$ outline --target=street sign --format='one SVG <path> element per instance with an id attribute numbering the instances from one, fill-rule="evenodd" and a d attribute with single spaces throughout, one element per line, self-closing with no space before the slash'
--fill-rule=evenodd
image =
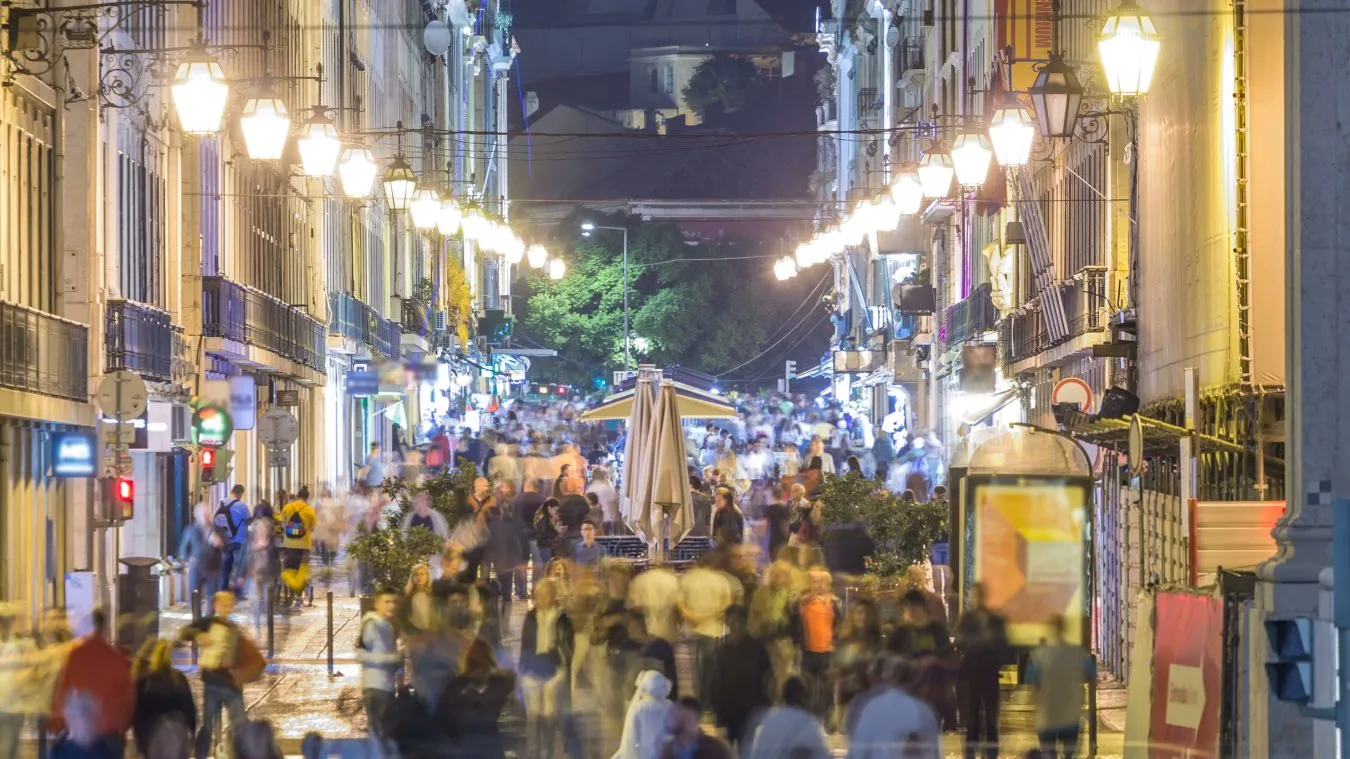
<path id="1" fill-rule="evenodd" d="M 136 441 L 136 427 L 131 423 L 114 421 L 103 423 L 101 438 L 104 443 L 111 446 L 131 447 Z"/>
<path id="2" fill-rule="evenodd" d="M 281 407 L 298 407 L 300 403 L 298 390 L 278 390 L 276 393 L 276 406 Z"/>
<path id="3" fill-rule="evenodd" d="M 258 425 L 258 435 L 264 444 L 270 447 L 287 448 L 299 438 L 299 425 L 295 417 L 287 410 L 279 408 L 274 408 L 265 413 Z"/>
<path id="4" fill-rule="evenodd" d="M 291 451 L 287 448 L 268 448 L 266 457 L 268 468 L 286 468 L 291 466 Z"/>
<path id="5" fill-rule="evenodd" d="M 97 473 L 97 447 L 91 434 L 85 431 L 53 432 L 50 437 L 52 464 L 52 476 L 60 478 L 73 477 L 94 477 Z"/>
<path id="6" fill-rule="evenodd" d="M 234 430 L 250 430 L 254 428 L 256 420 L 257 400 L 257 386 L 253 377 L 249 375 L 229 377 L 229 408 Z"/>
<path id="7" fill-rule="evenodd" d="M 1069 377 L 1061 380 L 1052 388 L 1051 401 L 1051 406 L 1070 403 L 1076 404 L 1082 413 L 1091 413 L 1094 402 L 1093 392 L 1087 382 L 1079 378 Z"/>
<path id="8" fill-rule="evenodd" d="M 146 411 L 148 404 L 148 389 L 144 381 L 137 375 L 129 371 L 120 370 L 107 375 L 100 381 L 96 393 L 98 405 L 106 414 L 122 421 L 134 419 Z"/>
<path id="9" fill-rule="evenodd" d="M 368 370 L 353 370 L 346 373 L 346 388 L 347 394 L 355 396 L 364 396 L 375 395 L 379 392 L 380 380 L 379 374 Z"/>
<path id="10" fill-rule="evenodd" d="M 193 440 L 200 445 L 211 447 L 220 447 L 227 444 L 233 431 L 233 423 L 228 411 L 222 406 L 215 404 L 205 404 L 195 410 L 192 420 L 192 430 Z"/>

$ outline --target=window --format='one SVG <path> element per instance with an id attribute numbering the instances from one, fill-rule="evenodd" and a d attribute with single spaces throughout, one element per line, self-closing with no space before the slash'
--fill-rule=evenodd
<path id="1" fill-rule="evenodd" d="M 675 91 L 675 86 L 674 69 L 672 65 L 667 65 L 665 68 L 665 93 L 668 95 L 674 95 Z"/>
<path id="2" fill-rule="evenodd" d="M 650 65 L 646 67 L 647 69 L 647 75 L 649 92 L 654 93 L 658 93 L 658 74 L 655 66 Z"/>

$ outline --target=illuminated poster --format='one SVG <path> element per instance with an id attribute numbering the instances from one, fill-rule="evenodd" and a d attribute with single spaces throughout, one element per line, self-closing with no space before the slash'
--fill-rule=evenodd
<path id="1" fill-rule="evenodd" d="M 1081 639 L 1084 608 L 1084 583 L 1086 556 L 1084 506 L 1087 494 L 1083 485 L 1057 482 L 995 482 L 978 484 L 974 489 L 973 510 L 973 577 L 984 586 L 989 605 L 1007 617 L 1010 642 L 1020 646 L 1034 646 L 1047 634 L 1045 623 L 1052 615 L 1064 615 L 1067 624 L 1066 638 L 1074 641 Z"/>

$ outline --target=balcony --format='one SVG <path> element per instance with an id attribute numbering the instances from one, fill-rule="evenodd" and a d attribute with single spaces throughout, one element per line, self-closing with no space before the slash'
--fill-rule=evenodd
<path id="1" fill-rule="evenodd" d="M 105 371 L 129 370 L 150 381 L 169 383 L 173 381 L 174 337 L 175 329 L 168 313 L 133 301 L 115 300 L 107 302 L 105 316 Z"/>
<path id="2" fill-rule="evenodd" d="M 262 349 L 320 372 L 324 372 L 326 349 L 322 324 L 301 310 L 269 295 L 218 276 L 202 277 L 203 295 L 202 304 L 204 336 L 222 338 Z"/>
<path id="3" fill-rule="evenodd" d="M 911 71 L 920 70 L 924 68 L 923 52 L 921 38 L 911 37 L 904 40 L 902 44 L 898 45 L 895 50 L 895 67 L 897 74 L 902 76 Z"/>
<path id="4" fill-rule="evenodd" d="M 386 358 L 399 358 L 400 351 L 401 324 L 384 318 L 369 305 L 347 293 L 329 293 L 330 320 L 327 332 L 363 343 Z"/>
<path id="5" fill-rule="evenodd" d="M 1042 309 L 1036 308 L 1009 316 L 1000 326 L 1000 351 L 1004 365 L 1015 364 L 1044 354 L 1052 349 L 1068 344 L 1086 335 L 1097 333 L 1104 335 L 1107 327 L 1109 308 L 1102 291 L 1104 286 L 1104 273 L 1092 272 L 1081 282 L 1065 282 L 1057 286 L 1057 294 L 1062 299 L 1069 332 L 1060 339 L 1054 338 L 1047 329 Z M 1070 356 L 1048 357 L 1045 366 L 1055 365 Z M 1070 354 L 1080 350 L 1090 350 L 1091 345 L 1084 345 L 1074 350 L 1068 350 Z"/>
<path id="6" fill-rule="evenodd" d="M 430 316 L 430 310 L 428 306 L 414 299 L 407 298 L 402 299 L 401 322 L 402 332 L 424 338 L 429 338 L 431 333 Z"/>
<path id="7" fill-rule="evenodd" d="M 88 330 L 87 326 L 0 300 L 0 387 L 13 390 L 82 402 L 88 401 Z"/>
<path id="8" fill-rule="evenodd" d="M 963 300 L 946 309 L 943 315 L 942 341 L 946 346 L 956 346 L 972 338 L 977 337 L 996 328 L 998 319 L 998 311 L 992 302 L 989 284 L 982 284 Z"/>

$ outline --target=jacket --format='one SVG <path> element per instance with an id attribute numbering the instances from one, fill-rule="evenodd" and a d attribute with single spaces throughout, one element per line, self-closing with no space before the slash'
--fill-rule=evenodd
<path id="1" fill-rule="evenodd" d="M 614 759 L 658 759 L 664 746 L 667 718 L 673 705 L 668 697 L 671 691 L 672 684 L 664 675 L 653 670 L 647 670 L 638 675 L 636 693 L 628 706 L 618 749 L 614 755 Z"/>
<path id="2" fill-rule="evenodd" d="M 733 759 L 733 755 L 728 745 L 720 739 L 708 734 L 700 734 L 698 738 L 692 755 L 693 759 Z M 660 759 L 676 759 L 677 755 L 671 745 L 667 743 L 660 753 Z"/>
<path id="3" fill-rule="evenodd" d="M 65 729 L 64 714 L 66 701 L 75 691 L 89 694 L 98 706 L 97 734 L 101 736 L 122 736 L 130 726 L 135 702 L 135 689 L 131 677 L 131 661 L 99 636 L 84 639 L 71 653 L 59 678 L 53 695 L 52 714 L 49 726 L 54 733 Z"/>
<path id="4" fill-rule="evenodd" d="M 538 638 L 538 622 L 537 609 L 532 609 L 527 613 L 522 627 L 521 638 L 520 672 L 524 675 L 529 675 L 546 679 L 554 676 L 559 672 L 569 672 L 574 651 L 574 625 L 565 612 L 560 611 L 555 622 L 553 646 L 547 654 L 540 654 L 536 652 Z"/>
<path id="5" fill-rule="evenodd" d="M 800 708 L 784 705 L 769 710 L 757 727 L 747 759 L 786 759 L 797 756 L 808 757 L 812 759 L 828 759 L 832 757 L 823 728 L 814 715 Z"/>
<path id="6" fill-rule="evenodd" d="M 392 622 L 384 619 L 374 612 L 368 612 L 362 617 L 360 635 L 361 645 L 356 648 L 355 654 L 357 659 L 362 665 L 361 681 L 363 689 L 376 690 L 391 693 L 395 691 L 397 670 L 402 666 L 403 658 L 397 647 L 396 635 Z"/>
<path id="7" fill-rule="evenodd" d="M 858 716 L 858 720 L 849 742 L 848 759 L 891 759 L 898 756 L 932 759 L 942 757 L 938 719 L 932 709 L 922 701 L 896 688 L 889 688 L 869 698 Z"/>
<path id="8" fill-rule="evenodd" d="M 285 505 L 282 510 L 279 521 L 283 532 L 282 548 L 308 550 L 312 548 L 313 535 L 317 522 L 316 513 L 311 505 L 304 501 L 296 500 Z M 299 538 L 285 537 L 287 526 L 293 515 L 299 515 L 300 522 L 304 525 L 305 535 Z"/>

